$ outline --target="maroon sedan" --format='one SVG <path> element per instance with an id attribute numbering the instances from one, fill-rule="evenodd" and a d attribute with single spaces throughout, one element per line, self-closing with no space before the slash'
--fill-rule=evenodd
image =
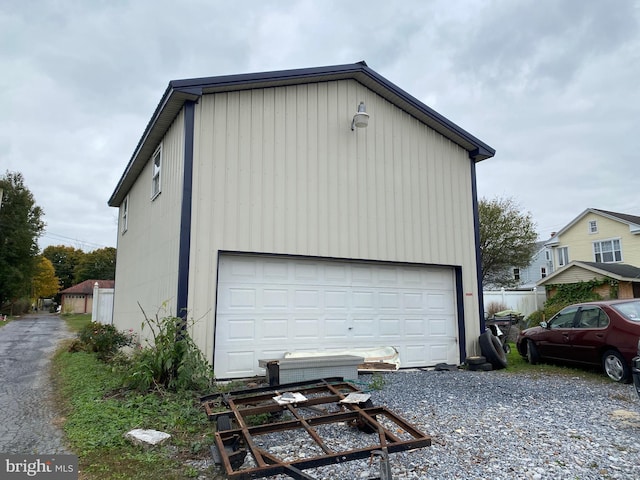
<path id="1" fill-rule="evenodd" d="M 640 338 L 640 299 L 590 302 L 568 306 L 558 313 L 547 322 L 541 322 L 540 326 L 523 330 L 518 337 L 517 346 L 519 353 L 528 359 L 529 363 L 534 364 L 546 359 L 564 361 L 578 364 L 602 366 L 605 373 L 615 382 L 625 382 L 631 379 L 632 358 L 637 355 L 638 342 Z"/>

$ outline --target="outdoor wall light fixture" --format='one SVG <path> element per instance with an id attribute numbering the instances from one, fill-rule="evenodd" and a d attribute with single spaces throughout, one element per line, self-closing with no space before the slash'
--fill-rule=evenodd
<path id="1" fill-rule="evenodd" d="M 366 111 L 366 107 L 364 102 L 360 102 L 358 109 L 352 120 L 351 128 L 352 132 L 355 128 L 366 128 L 368 125 L 369 115 Z"/>

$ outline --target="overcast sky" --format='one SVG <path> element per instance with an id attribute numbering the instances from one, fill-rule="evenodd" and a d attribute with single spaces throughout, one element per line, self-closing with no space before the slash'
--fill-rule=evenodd
<path id="1" fill-rule="evenodd" d="M 477 165 L 479 197 L 513 197 L 524 212 L 530 212 L 542 240 L 590 207 L 640 215 L 638 144 L 640 125 L 640 1 L 554 0 L 457 0 L 273 1 L 66 0 L 50 1 L 0 0 L 0 175 L 9 170 L 23 173 L 26 184 L 45 213 L 46 231 L 39 246 L 66 244 L 85 250 L 116 245 L 117 211 L 106 204 L 169 81 L 176 79 L 353 63 L 363 59 L 374 70 L 497 150 L 496 156 Z"/>

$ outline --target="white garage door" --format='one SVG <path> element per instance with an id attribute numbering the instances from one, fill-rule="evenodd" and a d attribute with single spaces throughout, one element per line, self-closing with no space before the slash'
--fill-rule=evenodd
<path id="1" fill-rule="evenodd" d="M 402 367 L 431 366 L 442 362 L 458 364 L 459 360 L 454 272 L 452 268 L 413 266 L 348 261 L 226 254 L 220 256 L 214 353 L 214 368 L 217 378 L 234 378 L 265 374 L 258 366 L 258 359 L 280 358 L 288 351 L 328 351 L 348 348 L 393 346 L 398 350 Z"/>

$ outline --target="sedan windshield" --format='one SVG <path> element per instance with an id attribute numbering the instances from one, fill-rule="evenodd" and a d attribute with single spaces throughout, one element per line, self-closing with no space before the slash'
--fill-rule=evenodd
<path id="1" fill-rule="evenodd" d="M 611 307 L 621 314 L 622 316 L 631 321 L 638 322 L 640 323 L 640 300 L 636 300 L 628 302 L 611 305 Z"/>

